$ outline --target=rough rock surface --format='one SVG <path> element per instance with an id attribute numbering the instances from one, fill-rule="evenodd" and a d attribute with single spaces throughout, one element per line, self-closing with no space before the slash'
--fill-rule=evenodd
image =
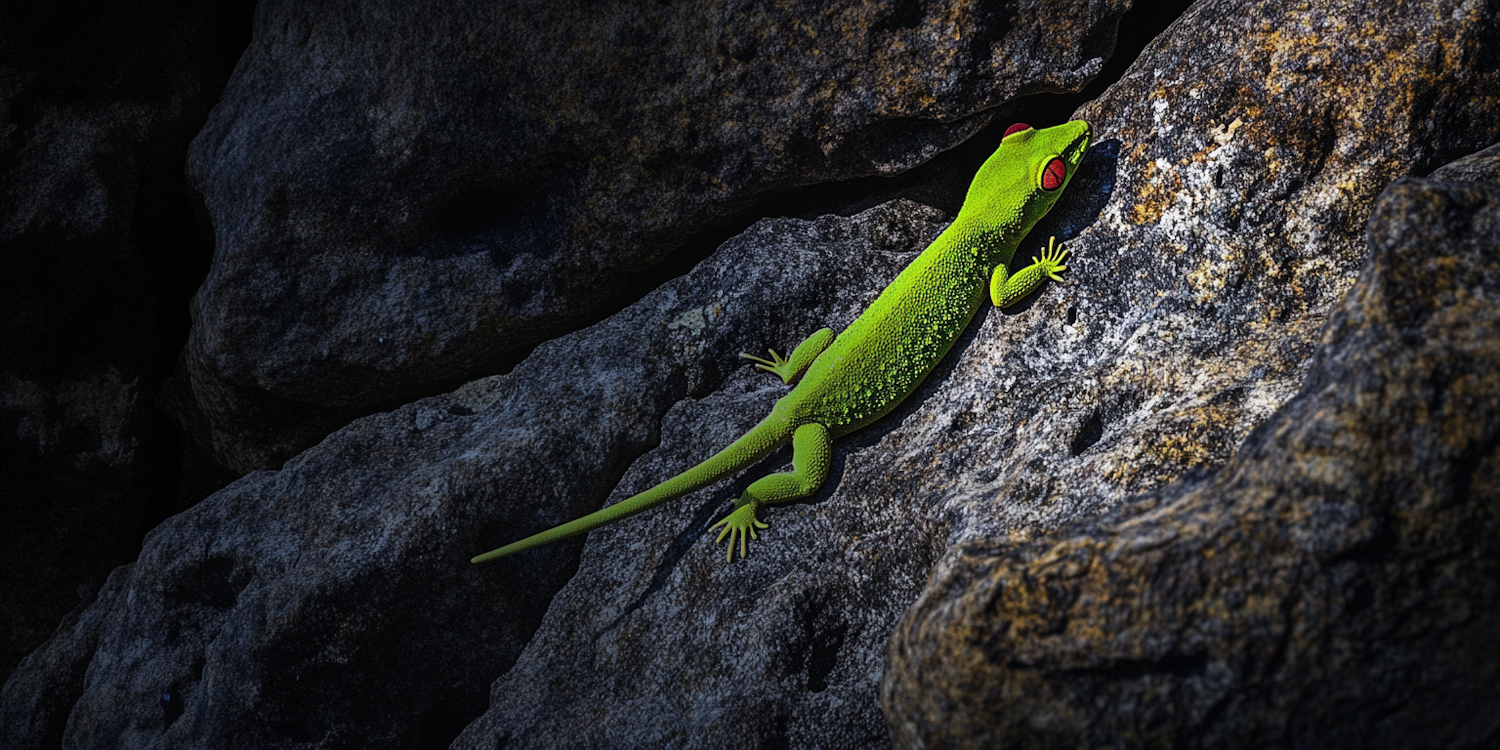
<path id="1" fill-rule="evenodd" d="M 1027 544 L 974 542 L 955 551 L 893 637 L 883 696 L 893 735 L 901 747 L 1492 748 L 1500 734 L 1500 322 L 1500 184 L 1405 179 L 1388 189 L 1370 222 L 1371 261 L 1329 325 L 1301 393 L 1244 442 L 1229 465 L 1208 479 L 1179 483 Z"/>
<path id="2" fill-rule="evenodd" d="M 469 556 L 597 508 L 632 461 L 656 443 L 661 416 L 676 402 L 715 391 L 739 364 L 734 354 L 827 322 L 845 324 L 942 228 L 942 215 L 914 203 L 890 204 L 850 219 L 762 221 L 695 270 L 599 325 L 545 344 L 514 371 L 353 423 L 276 472 L 255 472 L 159 527 L 148 537 L 138 562 L 118 570 L 94 601 L 23 662 L 0 696 L 0 747 L 30 748 L 63 742 L 75 748 L 442 747 L 484 709 L 486 689 L 513 662 L 575 566 L 580 543 L 554 546 L 524 558 L 475 567 Z M 704 437 L 727 442 L 735 424 Z"/>
<path id="3" fill-rule="evenodd" d="M 941 224 L 935 213 L 896 203 L 860 217 L 762 223 L 686 276 L 592 330 L 545 344 L 512 372 L 352 423 L 276 472 L 257 472 L 161 528 L 141 555 L 21 667 L 0 698 L 0 724 L 18 744 L 53 730 L 78 747 L 434 746 L 473 748 L 557 746 L 881 747 L 889 744 L 878 688 L 888 640 L 903 610 L 952 565 L 949 547 L 1052 527 L 1224 467 L 1235 447 L 1299 390 L 1326 319 L 1364 264 L 1364 222 L 1382 187 L 1500 140 L 1494 13 L 1481 5 L 1345 3 L 1306 8 L 1204 1 L 1149 49 L 1123 81 L 1080 113 L 1096 125 L 1096 145 L 1055 213 L 1027 244 L 1028 254 L 1055 233 L 1073 249 L 1068 283 L 1050 285 L 1016 311 L 986 310 L 942 366 L 900 411 L 836 445 L 833 477 L 813 499 L 773 509 L 749 559 L 728 565 L 704 532 L 738 488 L 786 459 L 774 457 L 745 476 L 570 543 L 472 569 L 465 558 L 628 494 L 704 457 L 759 418 L 784 388 L 734 361 L 735 352 L 788 346 L 821 325 L 843 325 Z M 286 194 L 265 215 L 300 215 L 316 196 Z M 278 143 L 268 130 L 223 137 L 226 149 L 245 138 L 263 153 Z M 328 269 L 360 267 L 353 253 L 314 256 Z M 221 232 L 256 234 L 220 216 Z M 347 369 L 349 389 L 359 390 L 363 370 Z M 320 220 L 293 223 L 320 238 Z"/>
<path id="4" fill-rule="evenodd" d="M 1044 289 L 1028 308 L 1008 315 L 989 311 L 908 404 L 879 424 L 836 445 L 834 476 L 811 501 L 766 513 L 770 526 L 750 559 L 726 567 L 701 534 L 734 489 L 718 487 L 650 517 L 594 532 L 574 579 L 558 594 L 532 644 L 492 691 L 492 708 L 454 744 L 459 748 L 574 746 L 880 747 L 888 741 L 874 724 L 877 682 L 895 612 L 917 596 L 933 561 L 951 544 L 1048 527 L 1111 507 L 1130 496 L 1221 467 L 1244 437 L 1297 391 L 1326 318 L 1364 262 L 1364 220 L 1383 184 L 1492 143 L 1500 133 L 1496 69 L 1464 67 L 1496 33 L 1496 18 L 1410 7 L 1338 6 L 1313 10 L 1201 3 L 1146 52 L 1123 81 L 1079 114 L 1096 125 L 1097 144 L 1061 204 L 1028 244 L 1035 248 L 1051 232 L 1071 239 L 1070 281 Z M 704 455 L 689 450 L 727 423 L 747 427 L 769 407 L 776 390 L 748 406 L 727 394 L 669 414 L 660 449 L 628 474 L 615 495 L 622 498 Z M 1415 64 L 1406 55 L 1436 45 L 1450 56 L 1446 65 Z M 1430 102 L 1419 128 L 1408 128 L 1404 102 Z M 1346 39 L 1320 29 L 1358 29 Z"/>
<path id="5" fill-rule="evenodd" d="M 181 315 L 180 336 L 186 336 L 185 306 L 195 280 L 180 289 L 173 282 L 207 264 L 211 245 L 197 233 L 183 178 L 184 153 L 230 73 L 236 54 L 234 26 L 243 9 L 241 2 L 93 4 L 60 0 L 46 3 L 10 3 L 0 14 L 0 298 L 0 611 L 0 676 L 47 638 L 64 614 L 79 604 L 78 587 L 97 588 L 113 568 L 134 559 L 150 497 L 176 494 L 157 469 L 179 459 L 151 412 L 151 400 L 181 341 L 163 340 Z"/>
<path id="6" fill-rule="evenodd" d="M 583 321 L 617 296 L 629 275 L 659 262 L 690 237 L 770 195 L 798 185 L 901 171 L 966 138 L 1019 96 L 1083 88 L 1110 52 L 1124 0 L 1029 1 L 1003 7 L 955 0 L 871 4 L 859 2 L 595 3 L 587 10 L 552 2 L 416 4 L 393 2 L 260 3 L 254 41 L 190 155 L 190 170 L 213 219 L 218 241 L 213 269 L 195 301 L 189 370 L 219 460 L 238 469 L 273 468 L 351 418 L 503 370 L 535 344 Z"/>
<path id="7" fill-rule="evenodd" d="M 1480 151 L 1445 165 L 1428 175 L 1433 179 L 1456 181 L 1500 183 L 1500 142 Z"/>

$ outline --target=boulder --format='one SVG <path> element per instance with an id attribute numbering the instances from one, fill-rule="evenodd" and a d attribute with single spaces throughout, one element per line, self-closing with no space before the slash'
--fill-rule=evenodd
<path id="1" fill-rule="evenodd" d="M 718 392 L 741 367 L 737 352 L 783 341 L 823 323 L 846 324 L 943 226 L 941 213 L 903 201 L 850 218 L 762 221 L 695 269 L 604 322 L 545 344 L 511 373 L 469 383 L 455 391 L 358 420 L 274 472 L 253 472 L 151 532 L 136 563 L 118 569 L 89 604 L 64 622 L 52 639 L 25 659 L 0 694 L 0 747 L 64 746 L 82 748 L 207 747 L 216 748 L 443 747 L 485 709 L 487 687 L 511 666 L 542 620 L 552 598 L 575 571 L 582 539 L 484 566 L 470 565 L 468 557 L 598 508 L 636 458 L 658 444 L 663 415 Z M 704 437 L 728 443 L 739 423 L 724 423 Z M 761 377 L 749 398 L 772 395 Z"/>
<path id="2" fill-rule="evenodd" d="M 1067 524 L 1207 482 L 1324 366 L 1313 359 L 1323 332 L 1369 256 L 1363 228 L 1382 188 L 1402 175 L 1423 174 L 1500 140 L 1494 13 L 1474 6 L 1410 7 L 1352 3 L 1303 8 L 1202 1 L 1151 45 L 1119 83 L 1077 113 L 1094 124 L 1096 143 L 1057 208 L 1021 247 L 1020 265 L 1055 235 L 1071 249 L 1066 283 L 1051 283 L 1014 310 L 985 309 L 925 385 L 883 421 L 836 443 L 831 479 L 813 498 L 770 509 L 748 559 L 728 564 L 707 531 L 743 485 L 786 464 L 785 452 L 723 483 L 580 538 L 476 568 L 467 557 L 621 499 L 705 458 L 761 417 L 786 387 L 735 358 L 738 351 L 784 350 L 821 326 L 844 327 L 947 220 L 939 211 L 898 200 L 853 216 L 760 221 L 691 271 L 592 327 L 541 344 L 514 370 L 354 421 L 274 471 L 257 471 L 156 530 L 133 567 L 123 569 L 16 672 L 0 699 L 0 739 L 26 748 L 50 731 L 74 747 L 711 747 L 883 747 L 911 740 L 890 684 L 922 684 L 886 664 L 892 635 L 911 603 L 958 571 L 969 549 L 1012 550 Z M 190 362 L 199 403 L 220 403 L 200 361 L 206 308 L 224 290 L 261 305 L 264 290 L 292 290 L 252 327 L 318 330 L 302 310 L 394 310 L 423 274 L 392 271 L 387 302 L 301 307 L 294 295 L 318 287 L 325 303 L 384 252 L 373 239 L 366 257 L 340 250 L 322 217 L 366 218 L 373 238 L 404 214 L 370 210 L 381 191 L 351 182 L 344 205 L 317 198 L 330 176 L 299 166 L 296 192 L 245 188 L 244 211 L 286 224 L 215 215 L 225 253 L 261 241 L 258 226 L 294 227 L 318 242 L 290 247 L 317 262 L 293 272 L 270 261 L 241 268 L 234 284 L 204 289 Z M 229 111 L 195 145 L 195 174 L 216 213 L 235 205 L 233 190 L 217 193 L 204 154 L 279 155 L 302 141 L 272 128 L 215 135 Z M 286 56 L 336 43 L 342 20 L 270 28 Z M 264 111 L 371 112 L 343 88 Z M 655 196 L 671 212 L 705 198 L 678 183 Z M 349 395 L 382 380 L 354 367 L 341 369 Z M 307 148 L 332 159 L 377 152 L 356 146 Z M 355 76 L 361 68 L 325 54 L 329 76 Z M 373 16 L 356 30 L 410 28 Z M 301 12 L 263 5 L 260 20 L 295 16 Z M 450 264 L 490 262 L 484 257 L 432 254 Z M 426 90 L 392 74 L 390 92 Z M 303 162 L 263 158 L 268 172 Z"/>
<path id="3" fill-rule="evenodd" d="M 896 746 L 918 748 L 1176 747 L 1189 748 L 1450 748 L 1491 746 L 1500 732 L 1500 479 L 1500 203 L 1500 184 L 1403 178 L 1386 190 L 1369 223 L 1370 261 L 1327 325 L 1301 392 L 1250 435 L 1227 465 L 1210 475 L 1136 496 L 1108 513 L 1023 543 L 975 540 L 953 549 L 891 640 L 882 696 Z M 1492 152 L 1486 169 L 1500 167 Z"/>
<path id="4" fill-rule="evenodd" d="M 631 280 L 747 209 L 798 186 L 901 172 L 962 141 L 1030 95 L 1081 90 L 1111 51 L 1124 0 L 1030 1 L 1002 8 L 951 0 L 874 4 L 843 2 L 592 3 L 587 9 L 550 2 L 261 2 L 252 45 L 189 155 L 189 171 L 213 221 L 217 242 L 212 270 L 196 298 L 187 367 L 217 460 L 240 471 L 273 468 L 353 418 L 506 370 L 537 344 L 596 318 L 631 288 Z"/>
<path id="5" fill-rule="evenodd" d="M 976 544 L 1000 548 L 1082 517 L 1097 516 L 1132 497 L 1221 470 L 1247 436 L 1301 389 L 1324 328 L 1369 255 L 1363 225 L 1383 186 L 1402 174 L 1421 173 L 1500 139 L 1500 82 L 1483 53 L 1498 28 L 1495 16 L 1353 4 L 1317 8 L 1199 3 L 1151 45 L 1117 85 L 1077 114 L 1095 124 L 1096 143 L 1057 208 L 1023 245 L 1022 264 L 1055 234 L 1072 248 L 1067 283 L 1049 285 L 1020 309 L 982 312 L 969 333 L 905 405 L 876 425 L 836 443 L 832 477 L 816 497 L 762 514 L 769 525 L 748 560 L 727 566 L 704 534 L 739 488 L 762 472 L 591 534 L 577 573 L 552 602 L 546 619 L 512 669 L 494 684 L 489 711 L 462 734 L 454 747 L 884 747 L 890 742 L 875 714 L 888 646 L 898 616 L 953 564 L 953 550 Z M 779 389 L 750 408 L 731 395 L 667 416 L 659 456 L 633 467 L 613 496 L 620 500 L 708 453 L 679 454 L 728 421 L 743 430 L 764 414 Z M 1418 129 L 1391 102 L 1429 101 Z M 1446 49 L 1442 66 L 1411 65 L 1407 53 Z M 899 742 L 918 745 L 893 718 Z"/>

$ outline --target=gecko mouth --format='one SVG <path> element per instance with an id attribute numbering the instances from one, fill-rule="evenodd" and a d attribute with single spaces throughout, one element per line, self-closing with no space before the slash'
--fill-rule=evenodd
<path id="1" fill-rule="evenodd" d="M 1082 132 L 1076 135 L 1065 149 L 1062 155 L 1070 164 L 1076 166 L 1091 143 L 1092 130 L 1090 125 L 1086 122 L 1079 120 L 1083 127 Z"/>

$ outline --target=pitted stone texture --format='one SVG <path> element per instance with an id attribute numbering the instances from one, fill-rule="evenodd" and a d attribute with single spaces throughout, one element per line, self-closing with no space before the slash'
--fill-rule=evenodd
<path id="1" fill-rule="evenodd" d="M 575 569 L 581 540 L 483 566 L 470 565 L 470 556 L 595 510 L 635 459 L 657 443 L 662 416 L 675 404 L 714 392 L 735 371 L 749 372 L 735 354 L 790 340 L 826 322 L 844 326 L 943 226 L 941 213 L 902 201 L 847 219 L 762 221 L 692 271 L 600 324 L 545 344 L 515 371 L 357 421 L 296 458 L 279 472 L 254 472 L 154 530 L 135 564 L 117 570 L 95 599 L 22 663 L 0 694 L 0 747 L 66 746 L 72 748 L 442 748 L 485 708 L 486 687 L 510 666 L 540 622 L 551 598 Z M 721 438 L 736 426 L 727 422 L 704 440 Z"/>
<path id="2" fill-rule="evenodd" d="M 871 725 L 892 615 L 917 598 L 947 548 L 1050 529 L 1107 510 L 1134 495 L 1221 469 L 1250 432 L 1298 392 L 1329 314 L 1353 282 L 1366 256 L 1363 225 L 1383 182 L 1490 144 L 1500 135 L 1494 70 L 1478 63 L 1429 70 L 1396 54 L 1412 44 L 1441 43 L 1455 61 L 1478 60 L 1497 30 L 1493 16 L 1430 12 L 1428 6 L 1333 6 L 1326 15 L 1269 4 L 1196 8 L 1150 47 L 1127 78 L 1078 113 L 1095 125 L 1096 142 L 1055 211 L 1023 244 L 1017 267 L 1057 235 L 1072 249 L 1066 283 L 1050 284 L 1019 310 L 985 311 L 908 403 L 880 422 L 835 444 L 835 467 L 827 486 L 808 502 L 773 508 L 748 560 L 727 566 L 706 533 L 744 482 L 779 468 L 774 457 L 748 476 L 591 535 L 577 574 L 559 594 L 531 645 L 491 692 L 492 709 L 464 733 L 456 747 L 628 747 L 881 746 L 889 740 Z M 755 422 L 782 391 L 749 381 L 742 395 L 720 394 L 669 414 L 660 448 L 628 473 L 614 496 L 620 499 L 689 466 L 736 432 Z M 1432 130 L 1409 134 L 1390 101 L 1436 101 Z M 1359 87 L 1364 93 L 1341 100 L 1307 82 L 1314 69 L 1325 87 Z M 1316 29 L 1372 25 L 1391 32 L 1344 37 Z M 1308 162 L 1291 158 L 1309 144 L 1324 144 L 1330 153 Z M 1338 67 L 1302 60 L 1315 46 Z M 1380 122 L 1380 128 L 1327 128 L 1346 121 Z M 1206 44 L 1224 26 L 1244 30 Z"/>
<path id="3" fill-rule="evenodd" d="M 1500 731 L 1500 455 L 1500 185 L 1406 179 L 1388 189 L 1369 225 L 1372 260 L 1328 326 L 1302 392 L 1242 444 L 1233 462 L 1211 477 L 1172 485 L 1035 541 L 975 543 L 954 549 L 892 639 L 884 687 L 885 708 L 898 746 L 932 748 L 1155 747 L 1212 748 L 1452 748 L 1493 746 Z"/>
<path id="4" fill-rule="evenodd" d="M 196 694 L 168 732 L 209 731 L 236 716 L 276 715 L 282 723 L 265 738 L 345 731 L 373 746 L 387 741 L 357 727 L 448 726 L 483 698 L 483 672 L 495 679 L 488 710 L 459 737 L 456 746 L 807 746 L 881 747 L 889 743 L 877 687 L 889 634 L 950 546 L 983 543 L 1014 530 L 1050 529 L 1138 494 L 1221 469 L 1245 437 L 1291 397 L 1305 378 L 1320 330 L 1362 263 L 1362 225 L 1382 181 L 1500 140 L 1484 41 L 1496 37 L 1490 15 L 1376 4 L 1332 7 L 1338 16 L 1315 38 L 1309 10 L 1212 5 L 1171 29 L 1141 60 L 1135 74 L 1084 110 L 1100 139 L 1053 216 L 1023 245 L 1021 263 L 1055 233 L 1072 248 L 1068 283 L 1050 284 L 1017 311 L 986 310 L 922 388 L 898 412 L 837 444 L 830 483 L 811 501 L 773 508 L 749 559 L 727 567 L 705 532 L 743 482 L 779 468 L 776 456 L 739 479 L 590 534 L 580 559 L 564 544 L 461 574 L 465 557 L 591 510 L 699 461 L 763 415 L 782 387 L 734 361 L 736 352 L 791 345 L 822 325 L 845 326 L 941 222 L 901 204 L 880 209 L 886 230 L 856 229 L 871 219 L 765 223 L 678 284 L 608 322 L 600 338 L 545 345 L 512 373 L 357 423 L 305 454 L 267 487 L 220 500 L 174 524 L 260 567 L 236 602 L 277 594 L 309 603 L 270 641 L 250 625 L 220 631 Z M 237 568 L 209 568 L 202 584 L 186 584 L 202 544 L 164 537 L 132 588 L 139 609 L 105 617 L 100 677 L 74 711 L 101 718 L 124 705 L 140 726 L 163 719 L 121 697 L 159 684 L 140 675 L 192 675 L 192 651 L 149 641 L 120 661 L 133 616 L 157 629 L 217 622 L 215 611 L 165 610 L 157 590 L 235 590 Z M 1261 161 L 1326 139 L 1325 123 L 1351 120 L 1380 126 L 1339 130 L 1328 158 L 1295 165 L 1295 179 Z M 1268 34 L 1298 50 L 1322 49 L 1340 66 L 1282 65 Z M 1431 103 L 1419 138 L 1386 105 L 1399 95 Z M 1401 52 L 1439 39 L 1451 67 L 1411 66 Z M 1334 84 L 1379 90 L 1340 105 L 1309 83 L 1312 71 Z M 366 704 L 338 704 L 350 683 L 383 685 Z M 1374 14 L 1395 35 L 1334 33 Z M 50 665 L 83 636 L 69 630 L 37 658 Z M 461 665 L 441 637 L 486 644 Z M 433 608 L 445 621 L 440 634 L 422 626 L 412 607 Z M 853 233 L 881 251 L 863 256 L 837 240 Z M 287 673 L 315 680 L 283 700 Z M 228 618 L 254 625 L 257 612 L 235 603 Z M 223 547 L 243 534 L 284 542 Z M 251 695 L 235 681 L 278 686 Z M 421 720 L 438 703 L 462 709 Z M 295 648 L 322 649 L 300 666 Z M 1203 41 L 1221 23 L 1237 32 Z"/>
<path id="5" fill-rule="evenodd" d="M 212 448 L 222 461 L 241 470 L 272 468 L 356 415 L 444 390 L 507 367 L 540 341 L 576 326 L 619 296 L 633 274 L 661 262 L 691 236 L 793 186 L 902 171 L 965 139 L 1022 95 L 1080 90 L 1108 56 L 1125 0 L 1028 1 L 1003 7 L 961 0 L 881 4 L 842 2 L 589 3 L 519 2 L 410 3 L 386 2 L 261 2 L 253 44 L 190 155 L 189 170 L 211 214 L 218 240 L 213 270 L 196 299 L 189 365 L 198 402 L 213 426 Z"/>

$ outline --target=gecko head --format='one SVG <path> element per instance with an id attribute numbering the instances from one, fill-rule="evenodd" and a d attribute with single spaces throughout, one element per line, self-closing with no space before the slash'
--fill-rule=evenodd
<path id="1" fill-rule="evenodd" d="M 976 229 L 993 231 L 1008 230 L 1007 234 L 1020 238 L 1050 210 L 1071 180 L 1090 143 L 1091 129 L 1087 121 L 1075 120 L 1053 127 L 1037 130 L 1023 124 L 1012 125 L 1005 133 L 997 150 L 986 161 L 973 180 L 959 217 L 975 223 Z"/>

